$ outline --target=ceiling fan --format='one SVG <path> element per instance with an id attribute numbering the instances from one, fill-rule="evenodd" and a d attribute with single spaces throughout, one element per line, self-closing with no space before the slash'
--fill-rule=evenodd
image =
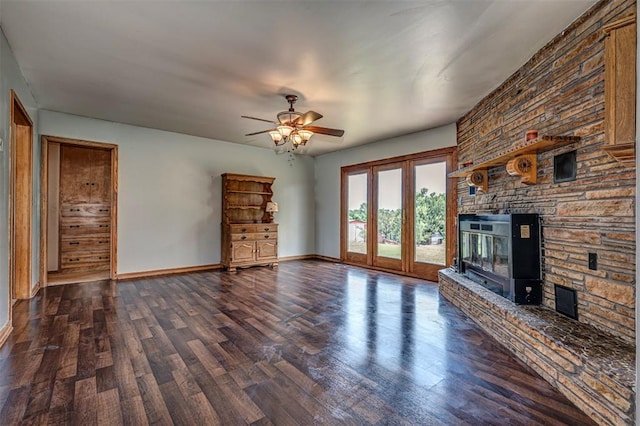
<path id="1" fill-rule="evenodd" d="M 288 111 L 283 111 L 277 114 L 277 121 L 242 115 L 241 117 L 265 122 L 273 124 L 274 128 L 247 134 L 244 136 L 251 136 L 265 133 L 269 133 L 276 147 L 283 147 L 287 144 L 290 144 L 290 151 L 294 150 L 301 146 L 304 146 L 314 134 L 319 134 L 340 137 L 344 135 L 344 130 L 309 125 L 324 116 L 312 110 L 305 113 L 301 113 L 294 110 L 294 104 L 297 100 L 298 96 L 289 94 L 284 97 L 290 105 Z"/>

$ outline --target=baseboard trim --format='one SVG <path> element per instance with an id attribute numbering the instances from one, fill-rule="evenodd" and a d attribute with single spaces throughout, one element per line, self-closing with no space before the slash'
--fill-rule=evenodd
<path id="1" fill-rule="evenodd" d="M 170 275 L 193 272 L 198 272 L 214 270 L 221 268 L 221 264 L 213 264 L 209 265 L 204 265 L 188 267 L 164 269 L 158 270 L 135 272 L 120 274 L 118 274 L 116 278 L 118 281 L 151 277 L 166 275 Z"/>
<path id="2" fill-rule="evenodd" d="M 41 283 L 42 282 L 38 281 L 35 286 L 32 287 L 31 292 L 30 298 L 32 298 L 36 296 L 41 287 Z"/>
<path id="3" fill-rule="evenodd" d="M 309 254 L 305 255 L 300 255 L 283 257 L 279 257 L 277 261 L 282 262 L 300 260 L 310 260 L 315 259 L 333 262 L 341 263 L 341 259 L 321 255 L 315 254 Z"/>
<path id="4" fill-rule="evenodd" d="M 313 256 L 314 258 L 330 262 L 337 263 L 343 263 L 341 259 L 317 254 Z"/>
<path id="5" fill-rule="evenodd" d="M 300 255 L 292 256 L 280 257 L 278 258 L 278 262 L 284 262 L 298 260 L 306 260 L 315 258 L 315 255 L 311 254 L 306 254 L 308 255 Z"/>
<path id="6" fill-rule="evenodd" d="M 13 330 L 13 328 L 10 321 L 8 321 L 0 330 L 0 348 L 2 347 L 7 340 Z"/>

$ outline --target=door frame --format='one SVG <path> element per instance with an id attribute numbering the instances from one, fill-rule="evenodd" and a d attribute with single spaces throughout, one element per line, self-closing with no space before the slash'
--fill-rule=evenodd
<path id="1" fill-rule="evenodd" d="M 454 171 L 457 166 L 457 147 L 450 147 L 346 166 L 341 168 L 340 242 L 340 262 L 414 277 L 425 278 L 427 274 L 431 275 L 431 279 L 437 279 L 437 270 L 442 269 L 453 263 L 457 238 L 456 225 L 457 211 L 457 178 L 446 177 L 446 225 L 447 237 L 445 241 L 445 265 L 439 265 L 429 268 L 417 267 L 410 257 L 414 255 L 414 248 L 408 246 L 413 243 L 413 225 L 414 221 L 405 209 L 413 204 L 412 197 L 414 192 L 413 171 L 413 166 L 432 161 L 446 161 L 447 174 Z M 403 222 L 406 232 L 403 236 L 402 255 L 402 271 L 374 265 L 374 245 L 378 242 L 371 230 L 371 225 L 367 233 L 367 254 L 354 257 L 352 253 L 348 253 L 348 229 L 346 219 L 348 215 L 348 176 L 365 173 L 368 175 L 367 200 L 369 211 L 368 220 L 372 222 L 373 204 L 373 169 L 377 167 L 405 162 L 410 164 L 409 173 L 403 173 L 403 191 L 408 202 L 403 205 Z"/>
<path id="2" fill-rule="evenodd" d="M 10 90 L 10 126 L 9 149 L 10 154 L 9 169 L 10 180 L 9 189 L 10 194 L 9 199 L 9 288 L 10 318 L 11 316 L 11 304 L 14 299 L 27 299 L 33 297 L 39 286 L 32 287 L 33 243 L 32 245 L 33 231 L 33 122 L 14 90 Z M 28 233 L 28 242 L 25 247 L 18 247 L 16 234 L 20 228 Z M 18 182 L 19 174 L 25 166 L 29 169 L 26 172 L 26 182 Z M 22 150 L 17 149 L 19 145 L 28 144 L 25 155 L 21 154 Z M 20 136 L 24 133 L 17 129 L 27 127 L 27 137 Z M 17 271 L 26 276 L 18 282 Z M 19 196 L 23 198 L 22 202 L 18 202 Z M 17 186 L 21 186 L 20 191 Z"/>
<path id="3" fill-rule="evenodd" d="M 47 286 L 47 263 L 48 222 L 48 177 L 49 145 L 54 143 L 61 144 L 105 149 L 110 151 L 111 163 L 111 223 L 110 272 L 109 270 L 110 279 L 117 279 L 117 220 L 118 180 L 118 145 L 109 143 L 67 138 L 47 135 L 41 135 L 41 195 L 40 199 L 41 203 L 40 216 L 41 216 L 40 239 L 40 271 L 42 286 Z"/>
<path id="4" fill-rule="evenodd" d="M 369 209 L 371 213 L 371 226 L 367 226 L 370 230 L 368 237 L 371 241 L 371 250 L 373 258 L 372 266 L 395 271 L 402 271 L 406 270 L 405 264 L 407 260 L 406 253 L 406 238 L 407 211 L 405 203 L 407 174 L 404 169 L 404 162 L 391 162 L 380 165 L 372 166 L 371 169 L 373 184 L 371 188 L 372 196 L 372 203 Z M 400 196 L 401 208 L 401 254 L 399 259 L 387 257 L 383 257 L 378 254 L 378 233 L 379 191 L 379 173 L 398 169 L 401 171 Z"/>

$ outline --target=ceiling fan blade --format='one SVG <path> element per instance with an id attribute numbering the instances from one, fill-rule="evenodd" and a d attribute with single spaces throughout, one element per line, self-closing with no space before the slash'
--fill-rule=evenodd
<path id="1" fill-rule="evenodd" d="M 323 117 L 324 116 L 314 111 L 311 110 L 305 113 L 297 119 L 295 124 L 301 126 L 305 126 Z"/>
<path id="2" fill-rule="evenodd" d="M 332 136 L 339 137 L 343 136 L 344 134 L 344 130 L 327 128 L 323 127 L 313 126 L 304 126 L 304 129 L 307 130 L 311 131 L 314 133 Z"/>
<path id="3" fill-rule="evenodd" d="M 257 132 L 247 134 L 244 136 L 251 136 L 265 133 L 276 130 L 277 129 L 268 129 L 266 130 L 265 130 Z"/>
<path id="4" fill-rule="evenodd" d="M 264 119 L 248 116 L 243 115 L 240 117 L 244 118 L 256 120 L 265 122 L 273 124 L 279 124 L 271 120 Z"/>

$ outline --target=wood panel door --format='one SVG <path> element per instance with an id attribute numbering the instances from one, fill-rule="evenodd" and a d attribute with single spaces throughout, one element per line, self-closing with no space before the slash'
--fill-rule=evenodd
<path id="1" fill-rule="evenodd" d="M 32 214 L 33 210 L 32 189 L 33 182 L 32 173 L 32 165 L 33 127 L 32 122 L 26 110 L 13 91 L 11 91 L 11 136 L 10 149 L 11 153 L 10 176 L 10 275 L 11 299 L 26 299 L 32 296 L 32 224 Z"/>
<path id="2" fill-rule="evenodd" d="M 60 203 L 110 203 L 111 191 L 111 158 L 110 151 L 87 147 L 68 145 L 61 145 L 60 174 Z"/>

